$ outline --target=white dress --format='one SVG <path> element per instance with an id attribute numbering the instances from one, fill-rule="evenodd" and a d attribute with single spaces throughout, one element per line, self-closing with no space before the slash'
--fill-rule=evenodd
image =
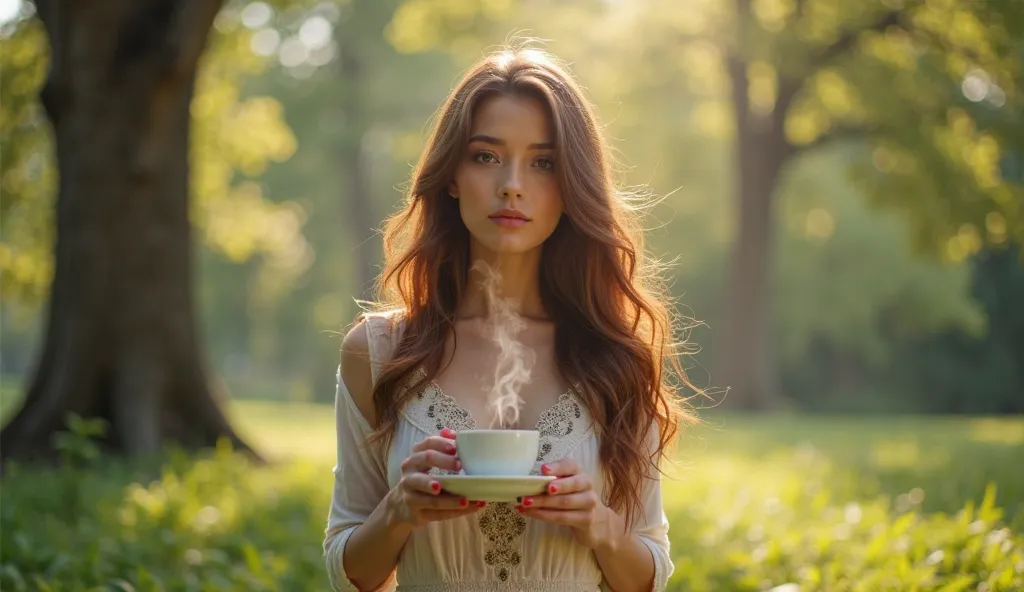
<path id="1" fill-rule="evenodd" d="M 524 517 L 509 503 L 490 503 L 477 513 L 457 519 L 431 523 L 414 531 L 401 551 L 395 574 L 378 589 L 417 592 L 481 592 L 495 590 L 590 592 L 604 589 L 602 574 L 593 552 L 576 541 L 570 528 Z M 470 414 L 432 383 L 402 408 L 389 450 L 378 452 L 361 444 L 372 429 L 351 398 L 341 377 L 339 366 L 336 398 L 337 464 L 334 469 L 334 486 L 324 545 L 328 575 L 335 591 L 357 591 L 344 573 L 342 557 L 349 535 L 362 524 L 401 477 L 400 465 L 416 443 L 447 428 L 458 431 L 476 426 Z M 598 439 L 585 407 L 570 390 L 539 418 L 541 450 L 533 474 L 539 474 L 540 464 L 571 456 L 592 479 L 598 494 L 604 501 Z M 641 493 L 642 515 L 635 521 L 633 532 L 651 550 L 655 564 L 654 590 L 663 591 L 673 568 L 669 553 L 668 524 L 662 505 L 660 478 L 656 471 L 654 478 L 646 480 Z M 366 316 L 372 379 L 375 383 L 382 363 L 391 355 L 403 324 L 396 313 L 375 313 Z"/>

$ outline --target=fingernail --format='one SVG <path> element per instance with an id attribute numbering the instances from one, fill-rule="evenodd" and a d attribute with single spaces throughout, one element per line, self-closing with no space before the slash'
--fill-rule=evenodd
<path id="1" fill-rule="evenodd" d="M 462 469 L 462 465 L 461 461 L 456 460 L 455 464 L 456 468 L 456 470 L 460 470 Z"/>
<path id="2" fill-rule="evenodd" d="M 534 502 L 533 498 L 529 497 L 527 497 L 523 499 L 523 506 L 532 506 Z"/>
<path id="3" fill-rule="evenodd" d="M 468 500 L 465 498 L 461 498 L 460 501 L 460 506 L 465 507 L 469 506 L 468 505 Z"/>
<path id="4" fill-rule="evenodd" d="M 518 506 L 516 507 L 517 511 L 521 514 L 523 514 L 527 511 L 521 506 Z"/>
<path id="5" fill-rule="evenodd" d="M 431 489 L 435 492 L 439 492 L 441 488 L 441 486 L 439 482 L 432 482 L 431 485 Z"/>
<path id="6" fill-rule="evenodd" d="M 542 472 L 546 474 L 551 472 L 549 465 L 545 464 L 541 467 Z"/>
<path id="7" fill-rule="evenodd" d="M 549 485 L 549 492 L 552 494 L 556 493 L 558 489 L 557 485 L 553 484 Z"/>
<path id="8" fill-rule="evenodd" d="M 477 501 L 476 503 L 477 507 L 482 508 L 486 506 L 486 502 L 484 501 Z"/>
<path id="9" fill-rule="evenodd" d="M 458 450 L 457 449 L 454 445 L 449 445 L 446 447 L 446 451 L 449 453 L 454 453 Z"/>

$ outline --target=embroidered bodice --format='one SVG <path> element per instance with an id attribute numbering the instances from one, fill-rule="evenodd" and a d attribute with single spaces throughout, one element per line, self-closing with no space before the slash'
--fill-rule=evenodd
<path id="1" fill-rule="evenodd" d="M 420 591 L 548 590 L 560 592 L 595 591 L 601 588 L 602 575 L 592 551 L 578 544 L 569 528 L 525 518 L 509 503 L 491 503 L 472 516 L 430 524 L 414 532 L 403 549 L 395 574 L 381 589 Z M 355 590 L 345 576 L 340 559 L 349 536 L 360 525 L 401 478 L 400 466 L 415 443 L 446 428 L 457 432 L 476 427 L 473 416 L 432 381 L 407 401 L 387 452 L 359 446 L 371 430 L 348 393 L 339 373 L 336 405 L 338 428 L 338 463 L 335 468 L 335 487 L 324 545 L 329 576 L 335 590 Z M 588 472 L 603 499 L 599 444 L 589 414 L 572 388 L 539 417 L 540 445 L 533 473 L 538 474 L 543 463 L 571 456 Z M 656 568 L 655 590 L 663 590 L 672 566 L 668 553 L 667 523 L 661 505 L 660 482 L 653 478 L 643 490 L 644 516 L 633 529 L 654 555 Z M 392 352 L 402 326 L 396 314 L 367 314 L 366 323 L 370 345 L 371 373 L 375 381 L 381 365 Z"/>

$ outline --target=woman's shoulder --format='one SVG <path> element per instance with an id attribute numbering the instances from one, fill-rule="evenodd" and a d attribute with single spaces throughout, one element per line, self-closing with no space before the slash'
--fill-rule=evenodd
<path id="1" fill-rule="evenodd" d="M 393 309 L 377 310 L 370 310 L 361 312 L 356 319 L 358 324 L 365 324 L 365 332 L 368 333 L 370 338 L 394 338 L 404 325 L 406 315 L 404 309 L 398 308 Z"/>
<path id="2" fill-rule="evenodd" d="M 400 310 L 362 311 L 355 319 L 342 340 L 339 374 L 353 400 L 364 416 L 372 424 L 373 409 L 372 398 L 373 387 L 383 359 L 389 355 L 397 340 L 397 335 L 404 316 Z"/>
<path id="3" fill-rule="evenodd" d="M 401 309 L 392 309 L 388 310 L 370 310 L 359 312 L 342 341 L 342 359 L 360 358 L 363 365 L 370 366 L 374 379 L 380 365 L 391 356 L 398 342 L 404 327 L 405 312 Z"/>

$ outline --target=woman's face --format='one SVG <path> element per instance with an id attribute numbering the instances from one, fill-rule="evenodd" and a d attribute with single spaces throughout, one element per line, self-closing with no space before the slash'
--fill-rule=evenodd
<path id="1" fill-rule="evenodd" d="M 450 193 L 458 199 L 461 217 L 471 236 L 472 248 L 479 253 L 481 248 L 494 254 L 524 254 L 538 249 L 554 231 L 564 210 L 555 171 L 555 153 L 552 126 L 543 103 L 535 98 L 505 95 L 497 95 L 484 100 L 477 108 L 467 149 L 456 170 Z"/>

